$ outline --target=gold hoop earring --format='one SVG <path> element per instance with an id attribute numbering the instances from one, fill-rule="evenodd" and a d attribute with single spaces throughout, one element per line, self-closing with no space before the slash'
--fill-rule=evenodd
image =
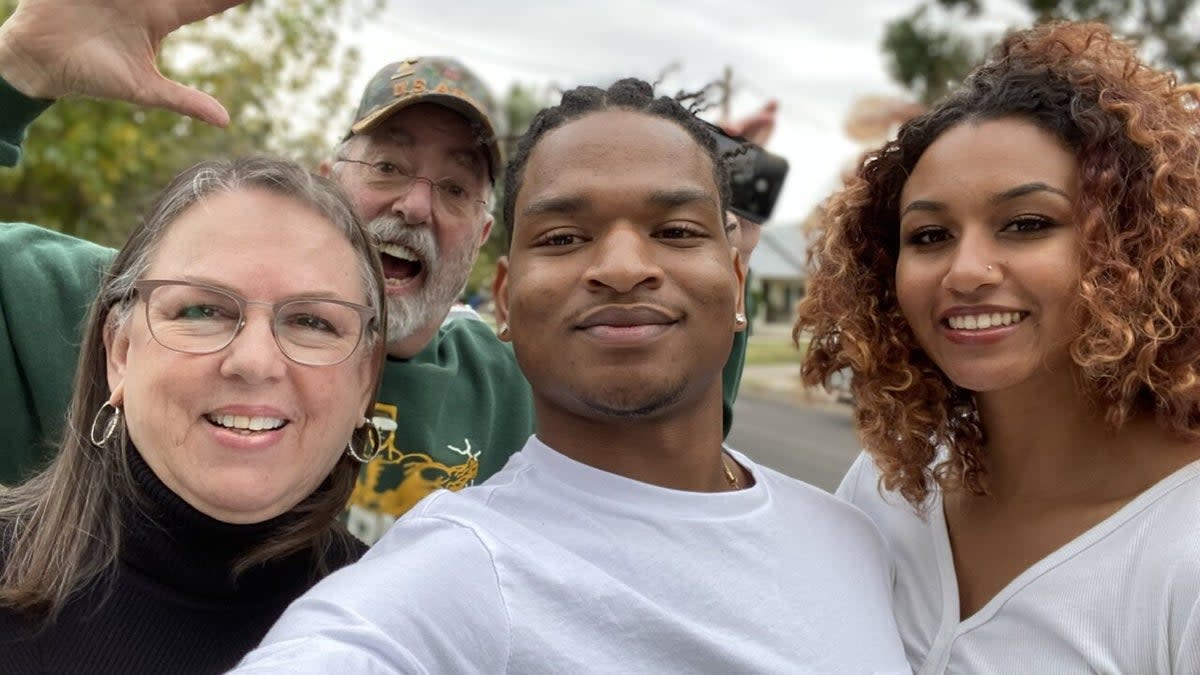
<path id="1" fill-rule="evenodd" d="M 122 414 L 121 409 L 111 402 L 106 401 L 97 412 L 93 419 L 88 438 L 95 447 L 103 447 L 112 439 L 122 424 Z"/>
<path id="2" fill-rule="evenodd" d="M 364 417 L 359 428 L 365 430 L 365 441 L 361 450 L 355 448 L 353 434 L 347 445 L 346 454 L 361 463 L 367 463 L 374 459 L 379 453 L 382 447 L 378 429 L 369 418 Z"/>

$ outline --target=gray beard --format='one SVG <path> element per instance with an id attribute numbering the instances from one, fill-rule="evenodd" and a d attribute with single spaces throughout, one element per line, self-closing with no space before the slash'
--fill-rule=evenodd
<path id="1" fill-rule="evenodd" d="M 415 252 L 422 261 L 424 268 L 424 282 L 415 292 L 403 297 L 388 297 L 387 341 L 389 345 L 405 340 L 422 331 L 440 324 L 453 304 L 464 290 L 478 253 L 475 247 L 443 255 L 438 249 L 432 233 L 426 226 L 408 226 L 395 216 L 383 216 L 372 221 L 367 229 L 385 242 L 402 244 Z"/>

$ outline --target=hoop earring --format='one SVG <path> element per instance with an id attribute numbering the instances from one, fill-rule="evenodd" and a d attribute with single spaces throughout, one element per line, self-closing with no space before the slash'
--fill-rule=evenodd
<path id="1" fill-rule="evenodd" d="M 375 458 L 379 453 L 382 447 L 378 428 L 368 419 L 364 417 L 362 426 L 358 427 L 365 430 L 365 441 L 361 450 L 355 448 L 353 435 L 347 445 L 346 454 L 359 462 L 364 464 L 369 462 Z"/>
<path id="2" fill-rule="evenodd" d="M 94 446 L 102 448 L 110 441 L 122 424 L 122 410 L 110 402 L 106 401 L 94 416 L 89 435 L 89 439 Z"/>

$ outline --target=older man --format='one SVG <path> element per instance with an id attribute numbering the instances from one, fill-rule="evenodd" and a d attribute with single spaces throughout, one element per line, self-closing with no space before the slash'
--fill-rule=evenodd
<path id="1" fill-rule="evenodd" d="M 379 455 L 365 467 L 351 502 L 349 525 L 363 539 L 372 543 L 401 514 L 435 488 L 461 488 L 493 475 L 535 430 L 530 392 L 509 348 L 482 321 L 444 321 L 494 223 L 488 206 L 500 160 L 488 90 L 474 74 L 451 58 L 406 58 L 383 68 L 368 83 L 352 125 L 326 168 L 349 194 L 359 215 L 381 239 L 390 302 L 389 353 L 375 418 L 382 442 Z M 153 68 L 154 51 L 162 38 L 180 25 L 239 4 L 234 0 L 170 0 L 150 4 L 129 0 L 95 3 L 56 0 L 25 0 L 0 30 L 0 164 L 16 163 L 24 128 L 56 97 L 77 93 L 161 106 L 221 125 L 229 120 L 223 108 L 209 97 L 166 80 Z M 58 434 L 77 355 L 75 333 L 111 251 L 35 227 L 0 227 L 3 273 L 0 277 L 0 400 L 7 413 L 0 417 L 0 437 L 9 448 L 34 448 L 38 440 Z M 739 336 L 725 378 L 724 431 L 728 431 L 744 345 Z M 12 455 L 0 452 L 0 482 L 15 481 L 43 458 Z M 110 24 L 113 30 L 97 32 L 95 26 Z"/>
<path id="2" fill-rule="evenodd" d="M 337 147 L 327 170 L 344 187 L 368 228 L 379 238 L 389 300 L 388 357 L 374 420 L 381 432 L 382 450 L 365 468 L 351 500 L 348 526 L 365 541 L 374 541 L 400 515 L 435 488 L 463 488 L 496 472 L 534 431 L 528 386 L 517 368 L 510 349 L 498 341 L 491 327 L 479 321 L 444 321 L 462 289 L 494 222 L 489 206 L 501 158 L 491 112 L 495 108 L 484 84 L 469 70 L 452 59 L 423 57 L 403 60 L 381 68 L 367 85 L 348 135 Z"/>

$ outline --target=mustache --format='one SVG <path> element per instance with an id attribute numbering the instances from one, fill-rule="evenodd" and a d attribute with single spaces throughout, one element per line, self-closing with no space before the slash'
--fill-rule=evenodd
<path id="1" fill-rule="evenodd" d="M 378 242 L 402 245 L 410 249 L 420 257 L 423 261 L 432 262 L 439 259 L 438 245 L 431 230 L 424 226 L 416 227 L 406 224 L 402 218 L 391 215 L 384 215 L 371 220 L 367 225 L 368 232 L 376 238 Z"/>

